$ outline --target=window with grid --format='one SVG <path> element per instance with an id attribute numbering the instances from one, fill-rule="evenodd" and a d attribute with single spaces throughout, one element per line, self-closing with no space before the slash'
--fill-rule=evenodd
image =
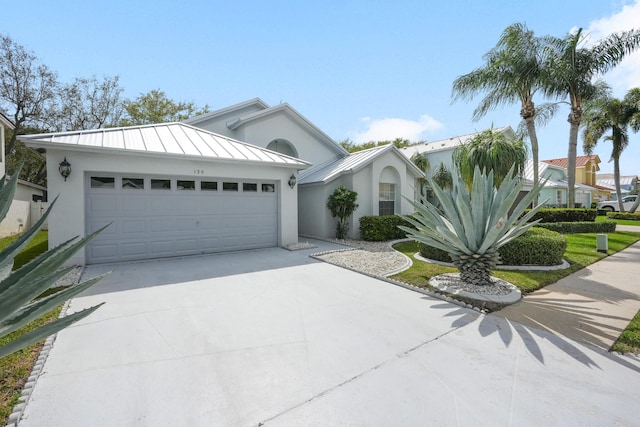
<path id="1" fill-rule="evenodd" d="M 387 215 L 391 215 L 395 214 L 395 184 L 383 183 L 379 183 L 379 216 Z"/>

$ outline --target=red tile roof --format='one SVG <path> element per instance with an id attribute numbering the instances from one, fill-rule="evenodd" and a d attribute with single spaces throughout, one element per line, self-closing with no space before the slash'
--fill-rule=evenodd
<path id="1" fill-rule="evenodd" d="M 597 165 L 600 161 L 598 155 L 589 155 L 587 156 L 576 156 L 576 167 L 583 167 L 587 165 L 591 161 L 595 161 Z M 556 158 L 558 159 L 542 160 L 543 162 L 559 166 L 565 169 L 567 168 L 568 160 L 567 158 Z"/>

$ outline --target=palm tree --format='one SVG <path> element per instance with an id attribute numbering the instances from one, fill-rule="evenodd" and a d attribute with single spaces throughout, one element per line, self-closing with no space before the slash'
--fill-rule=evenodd
<path id="1" fill-rule="evenodd" d="M 506 137 L 503 133 L 489 129 L 473 137 L 468 143 L 460 145 L 454 149 L 452 156 L 453 162 L 459 175 L 470 189 L 473 180 L 475 167 L 479 167 L 481 171 L 493 171 L 494 175 L 493 180 L 496 187 L 511 173 L 522 176 L 527 158 L 527 148 L 524 142 L 519 139 Z"/>
<path id="2" fill-rule="evenodd" d="M 410 159 L 414 164 L 419 169 L 425 174 L 429 171 L 430 167 L 430 163 L 425 153 L 420 153 L 416 152 Z M 420 188 L 420 196 L 424 196 L 424 187 L 427 182 L 425 177 L 424 176 L 417 178 L 417 182 Z"/>
<path id="3" fill-rule="evenodd" d="M 614 179 L 620 212 L 624 212 L 620 183 L 620 168 L 619 163 L 620 155 L 629 144 L 628 131 L 629 126 L 636 133 L 640 128 L 640 88 L 634 88 L 627 93 L 623 100 L 616 99 L 609 96 L 604 96 L 586 103 L 583 118 L 584 125 L 583 138 L 583 148 L 585 153 L 591 154 L 598 141 L 603 138 L 612 142 L 612 151 L 611 158 L 614 163 Z M 608 131 L 612 131 L 609 136 L 604 136 Z"/>
<path id="4" fill-rule="evenodd" d="M 434 172 L 432 176 L 433 181 L 443 189 L 445 190 L 449 190 L 453 188 L 453 178 L 451 172 L 447 168 L 444 162 L 441 162 Z"/>
<path id="5" fill-rule="evenodd" d="M 570 106 L 570 112 L 567 119 L 570 124 L 567 171 L 568 181 L 568 207 L 574 207 L 575 201 L 575 186 L 576 164 L 578 134 L 583 115 L 583 102 L 601 97 L 606 87 L 603 82 L 593 80 L 597 75 L 607 72 L 622 61 L 626 55 L 632 52 L 640 46 L 640 30 L 633 30 L 612 34 L 589 47 L 585 46 L 585 37 L 581 28 L 576 33 L 570 34 L 563 38 L 545 37 L 545 68 L 547 72 L 545 82 L 545 94 L 550 97 L 567 98 Z"/>
<path id="6" fill-rule="evenodd" d="M 478 92 L 486 92 L 485 96 L 478 107 L 474 110 L 473 117 L 474 121 L 478 120 L 491 110 L 502 105 L 519 102 L 521 108 L 520 113 L 526 128 L 526 133 L 530 139 L 534 170 L 534 182 L 538 182 L 538 141 L 536 131 L 536 120 L 537 113 L 533 98 L 536 93 L 542 88 L 542 80 L 545 76 L 543 68 L 543 47 L 542 40 L 534 36 L 534 33 L 521 23 L 514 23 L 504 30 L 496 46 L 485 55 L 485 65 L 465 75 L 458 77 L 453 84 L 453 101 L 460 99 L 471 100 Z M 552 107 L 547 111 L 553 111 Z"/>

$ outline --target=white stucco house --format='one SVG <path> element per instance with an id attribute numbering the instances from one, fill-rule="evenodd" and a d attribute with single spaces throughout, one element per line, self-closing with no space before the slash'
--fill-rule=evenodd
<path id="1" fill-rule="evenodd" d="M 46 151 L 49 199 L 58 198 L 49 219 L 49 246 L 53 247 L 75 236 L 85 236 L 106 225 L 111 224 L 71 260 L 69 264 L 104 263 L 288 245 L 298 241 L 297 185 L 289 185 L 291 177 L 309 166 L 307 162 L 219 135 L 182 123 L 166 123 L 153 125 L 19 136 L 29 146 Z M 57 171 L 64 160 L 70 164 L 71 172 L 66 179 Z"/>
<path id="2" fill-rule="evenodd" d="M 186 123 L 310 162 L 313 166 L 300 172 L 298 179 L 298 213 L 300 235 L 335 238 L 336 221 L 326 207 L 328 197 L 340 185 L 358 193 L 357 203 L 359 207 L 350 220 L 348 237 L 359 238 L 359 219 L 363 216 L 412 213 L 413 208 L 403 196 L 413 198 L 415 179 L 424 174 L 392 144 L 350 154 L 327 135 L 287 103 L 270 106 L 260 99 L 257 98 L 187 120 Z"/>
<path id="3" fill-rule="evenodd" d="M 401 196 L 413 196 L 415 178 L 422 173 L 393 146 L 380 147 L 351 155 L 287 103 L 271 107 L 257 98 L 178 123 L 19 136 L 25 144 L 46 153 L 50 201 L 59 196 L 49 220 L 49 246 L 54 246 L 75 236 L 85 236 L 110 223 L 104 231 L 70 262 L 80 264 L 124 261 L 289 245 L 297 242 L 299 234 L 322 237 L 335 237 L 335 222 L 326 206 L 328 196 L 341 184 L 357 192 L 359 208 L 352 219 L 350 237 L 359 237 L 359 217 L 366 215 L 411 213 L 412 207 Z M 71 173 L 65 178 L 57 171 L 64 160 L 71 165 Z"/>
<path id="4" fill-rule="evenodd" d="M 4 219 L 0 224 L 0 237 L 4 237 L 24 232 L 40 219 L 46 207 L 46 188 L 42 186 L 19 179 L 16 188 L 12 203 Z M 6 172 L 5 145 L 5 129 L 13 130 L 15 125 L 0 111 L 0 177 L 5 176 Z"/>

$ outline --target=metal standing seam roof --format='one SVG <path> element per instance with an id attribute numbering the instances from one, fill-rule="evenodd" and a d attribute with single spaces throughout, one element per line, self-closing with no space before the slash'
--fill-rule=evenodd
<path id="1" fill-rule="evenodd" d="M 93 150 L 109 150 L 138 152 L 234 161 L 270 163 L 276 166 L 289 166 L 304 169 L 310 166 L 308 162 L 239 141 L 182 123 L 165 123 L 117 128 L 112 128 L 17 136 L 20 140 L 29 146 L 45 148 L 79 148 Z"/>
<path id="2" fill-rule="evenodd" d="M 357 171 L 387 151 L 397 150 L 392 144 L 382 146 L 356 152 L 344 157 L 332 160 L 300 172 L 298 179 L 298 184 L 324 183 L 329 182 L 343 174 Z M 422 173 L 404 156 L 398 152 L 400 157 L 413 167 L 417 176 Z"/>
<path id="3" fill-rule="evenodd" d="M 404 152 L 407 157 L 411 157 L 413 154 L 420 153 L 425 153 L 442 151 L 455 148 L 456 147 L 467 143 L 482 132 L 478 132 L 470 134 L 457 136 L 410 146 L 401 148 L 401 151 Z M 509 131 L 513 133 L 511 126 L 504 126 L 499 128 L 494 128 L 493 131 L 497 133 L 501 133 Z"/>

